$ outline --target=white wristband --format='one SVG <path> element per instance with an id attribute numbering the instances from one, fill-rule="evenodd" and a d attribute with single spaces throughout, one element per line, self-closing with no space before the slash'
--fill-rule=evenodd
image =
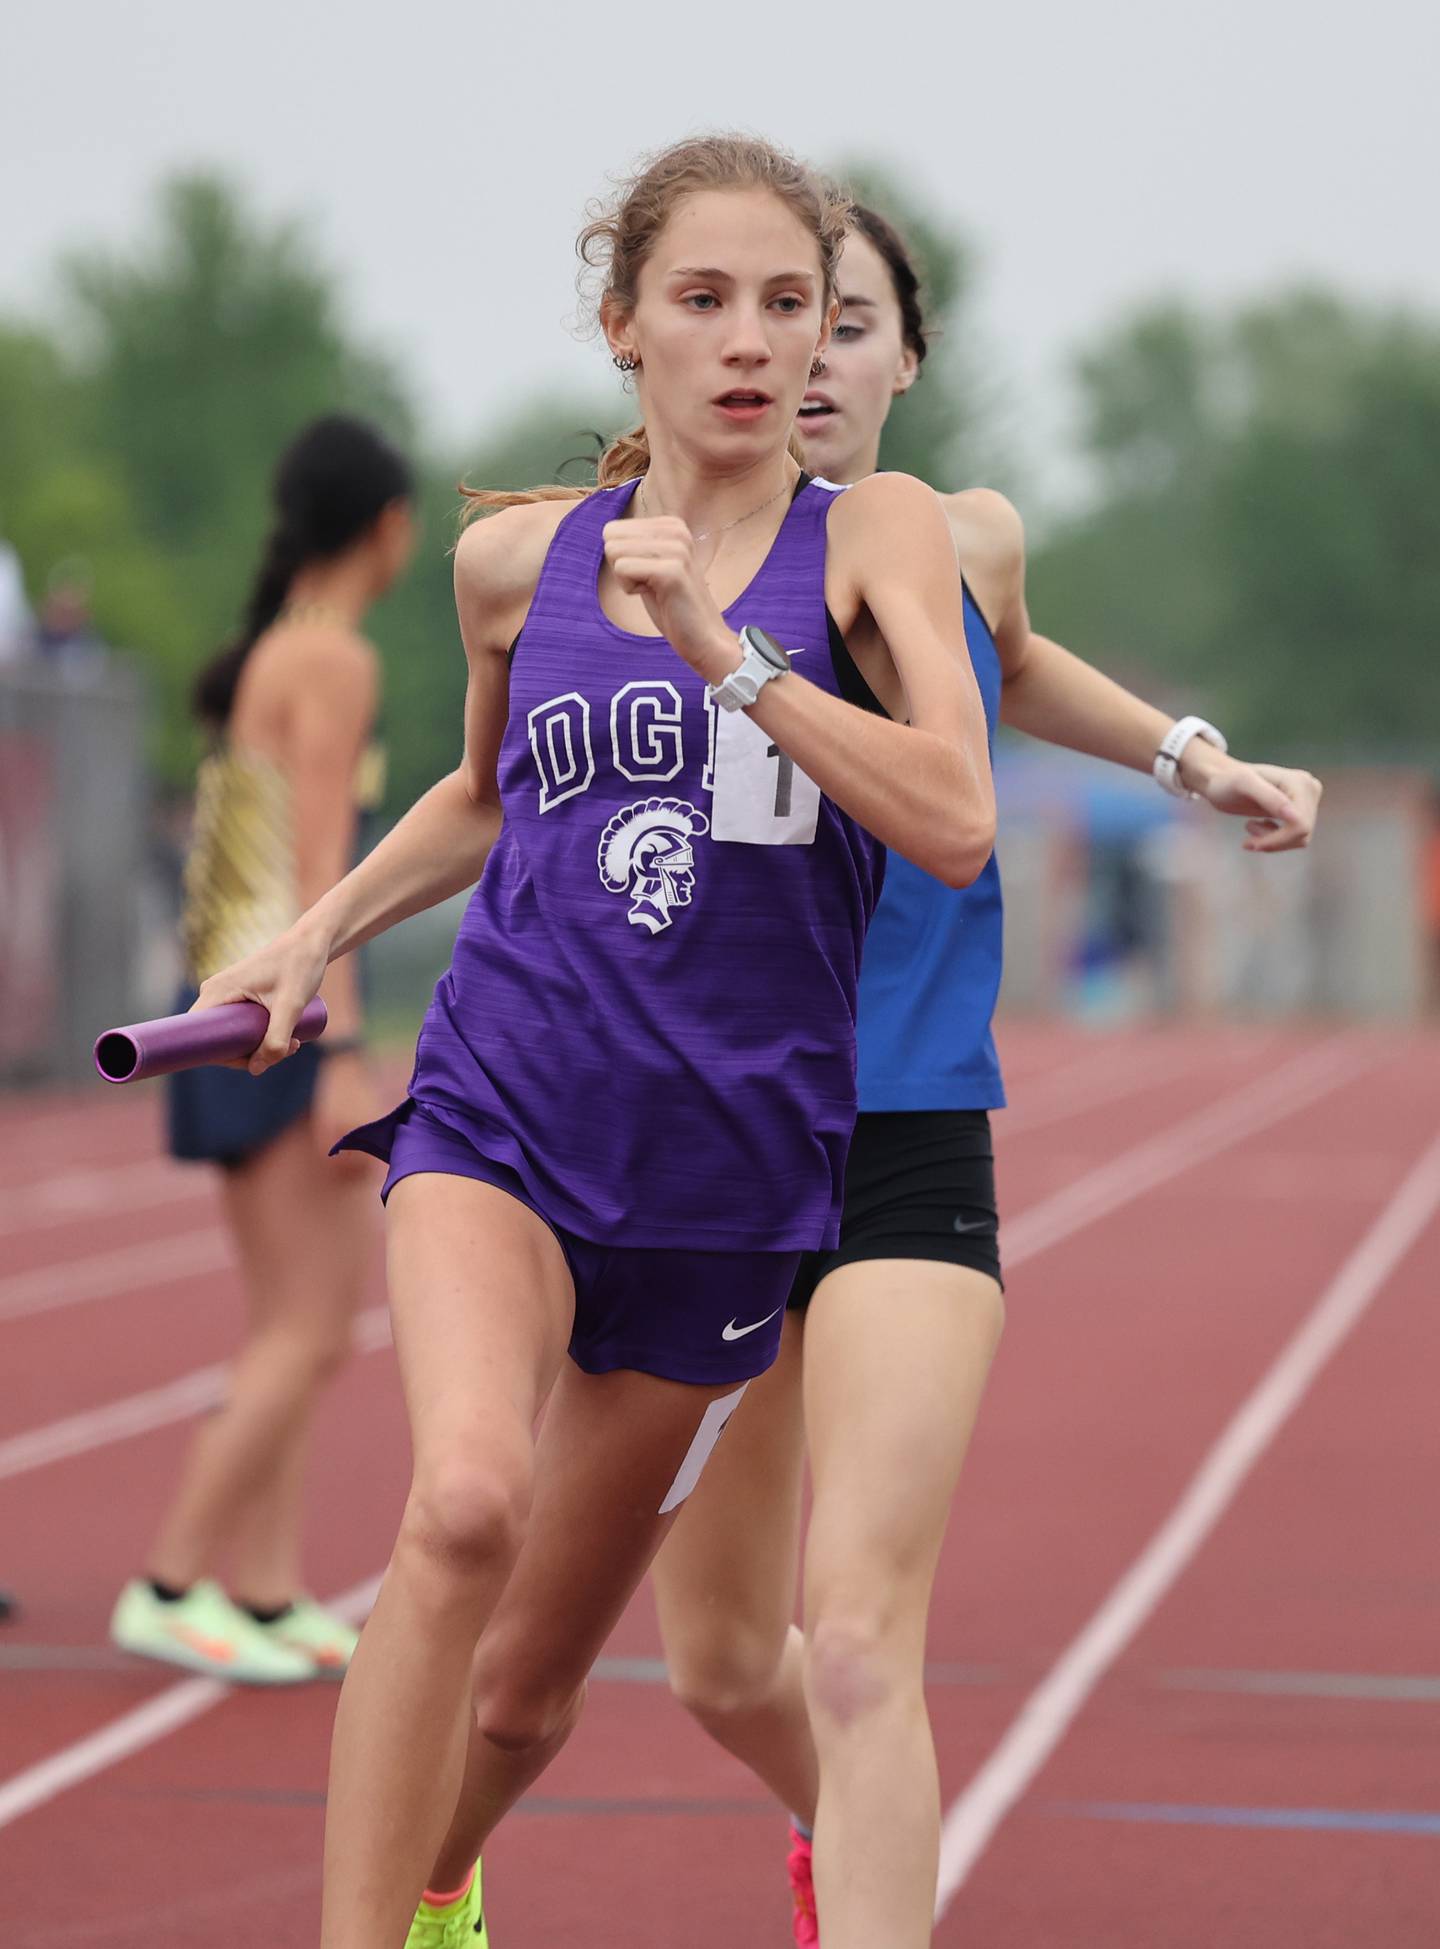
<path id="1" fill-rule="evenodd" d="M 1177 721 L 1161 742 L 1153 762 L 1152 769 L 1155 780 L 1168 793 L 1179 798 L 1196 796 L 1188 791 L 1179 778 L 1179 761 L 1192 738 L 1199 736 L 1223 752 L 1228 750 L 1227 740 L 1216 727 L 1198 716 L 1188 715 Z"/>

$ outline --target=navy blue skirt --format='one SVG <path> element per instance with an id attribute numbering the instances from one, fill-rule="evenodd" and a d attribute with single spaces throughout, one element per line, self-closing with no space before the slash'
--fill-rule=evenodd
<path id="1" fill-rule="evenodd" d="M 179 1160 L 213 1162 L 230 1168 L 244 1163 L 310 1111 L 321 1059 L 316 1044 L 309 1044 L 258 1078 L 240 1070 L 211 1065 L 176 1072 L 165 1078 L 169 1150 Z M 177 1013 L 188 1009 L 195 999 L 195 989 L 184 990 L 176 1002 Z"/>

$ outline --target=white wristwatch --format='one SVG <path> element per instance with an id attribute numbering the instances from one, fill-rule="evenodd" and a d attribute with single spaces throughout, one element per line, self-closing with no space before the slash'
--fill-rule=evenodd
<path id="1" fill-rule="evenodd" d="M 719 683 L 709 686 L 709 693 L 718 706 L 730 712 L 742 710 L 754 704 L 765 684 L 791 670 L 791 658 L 777 641 L 765 632 L 750 625 L 739 630 L 739 641 L 745 653 L 742 663 Z"/>
<path id="2" fill-rule="evenodd" d="M 1228 741 L 1217 728 L 1204 719 L 1194 715 L 1188 715 L 1177 721 L 1161 742 L 1153 762 L 1152 769 L 1155 780 L 1167 793 L 1179 797 L 1196 797 L 1182 783 L 1179 774 L 1179 761 L 1192 738 L 1199 736 L 1222 752 L 1228 751 Z"/>

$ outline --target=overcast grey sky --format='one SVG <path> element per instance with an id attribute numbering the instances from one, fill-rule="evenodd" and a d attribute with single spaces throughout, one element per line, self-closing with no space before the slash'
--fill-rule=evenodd
<path id="1" fill-rule="evenodd" d="M 532 385 L 612 380 L 595 345 L 573 339 L 573 238 L 585 201 L 641 150 L 708 125 L 749 125 L 821 161 L 862 153 L 894 167 L 981 251 L 983 340 L 1016 396 L 1033 462 L 1055 441 L 1063 353 L 1136 300 L 1174 291 L 1220 301 L 1310 274 L 1370 296 L 1440 305 L 1436 88 L 1440 46 L 1435 0 L 1213 0 L 1179 7 L 1166 0 L 1001 0 L 983 9 L 945 0 L 791 5 L 785 0 L 618 0 L 582 5 L 566 0 L 305 4 L 303 0 L 79 0 L 48 8 L 33 3 L 10 8 L 0 53 L 0 309 L 42 309 L 57 249 L 91 239 L 123 244 L 138 236 L 155 182 L 178 166 L 219 163 L 250 185 L 265 212 L 308 216 L 322 254 L 342 272 L 360 331 L 402 360 L 429 424 L 459 450 Z"/>

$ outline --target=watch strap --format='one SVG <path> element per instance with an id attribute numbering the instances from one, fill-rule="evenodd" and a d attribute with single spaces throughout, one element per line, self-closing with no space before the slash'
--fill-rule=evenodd
<path id="1" fill-rule="evenodd" d="M 1194 737 L 1199 736 L 1222 752 L 1228 751 L 1227 739 L 1215 726 L 1199 716 L 1187 715 L 1178 720 L 1162 740 L 1153 761 L 1152 772 L 1157 783 L 1170 795 L 1183 798 L 1193 796 L 1180 780 L 1179 764 L 1185 749 Z"/>
<path id="2" fill-rule="evenodd" d="M 731 712 L 742 710 L 754 704 L 765 684 L 787 673 L 789 660 L 777 644 L 769 653 L 755 638 L 759 634 L 747 626 L 738 633 L 744 653 L 742 663 L 719 683 L 709 686 L 709 693 L 719 707 Z M 784 661 L 776 662 L 776 651 Z"/>

